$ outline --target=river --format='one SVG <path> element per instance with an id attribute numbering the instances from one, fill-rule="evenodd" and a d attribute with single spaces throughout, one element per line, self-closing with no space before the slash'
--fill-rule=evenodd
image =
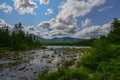
<path id="1" fill-rule="evenodd" d="M 82 54 L 82 52 L 78 49 L 83 48 L 89 48 L 91 47 L 87 47 L 81 46 L 82 47 L 72 46 L 47 46 L 46 49 L 36 50 L 34 50 L 22 52 L 16 53 L 18 52 L 6 52 L 2 57 L 0 60 L 0 80 L 35 80 L 38 76 L 41 71 L 45 69 L 48 69 L 48 72 L 53 72 L 57 70 L 58 66 L 60 66 L 62 64 L 63 60 L 69 61 L 72 62 L 78 62 L 76 61 L 80 59 L 79 58 Z M 72 51 L 72 49 L 77 49 L 77 51 Z M 75 65 L 70 66 L 73 67 L 75 67 Z"/>

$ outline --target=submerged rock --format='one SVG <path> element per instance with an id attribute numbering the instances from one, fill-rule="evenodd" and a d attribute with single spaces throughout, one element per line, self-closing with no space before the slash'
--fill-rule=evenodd
<path id="1" fill-rule="evenodd" d="M 17 70 L 21 70 L 20 71 L 25 69 L 27 67 L 23 66 L 21 67 Z"/>

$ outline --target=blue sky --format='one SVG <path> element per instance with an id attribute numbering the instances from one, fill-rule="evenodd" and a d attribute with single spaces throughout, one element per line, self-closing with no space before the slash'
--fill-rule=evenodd
<path id="1" fill-rule="evenodd" d="M 110 22 L 115 18 L 120 18 L 120 4 L 119 6 L 120 0 L 1 0 L 0 3 L 0 24 L 4 24 L 13 25 L 20 22 L 25 26 L 26 30 L 28 30 L 30 32 L 40 36 L 44 38 L 50 38 L 62 36 L 68 36 L 78 38 L 87 38 L 96 37 L 102 35 L 107 35 L 110 29 Z"/>

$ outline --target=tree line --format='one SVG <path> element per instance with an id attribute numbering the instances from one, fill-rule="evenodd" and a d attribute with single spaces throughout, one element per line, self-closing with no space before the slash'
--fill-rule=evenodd
<path id="1" fill-rule="evenodd" d="M 40 41 L 35 38 L 37 37 L 33 35 L 28 33 L 29 32 L 25 33 L 23 30 L 23 27 L 21 23 L 18 23 L 17 25 L 16 23 L 13 29 L 10 29 L 10 27 L 5 25 L 2 27 L 1 25 L 0 32 L 0 49 L 4 49 L 17 50 L 21 50 L 30 49 L 37 48 L 41 47 L 41 45 Z"/>
<path id="2" fill-rule="evenodd" d="M 85 39 L 81 41 L 75 42 L 66 42 L 68 41 L 64 42 L 45 42 L 41 41 L 41 44 L 45 46 L 53 45 L 62 46 L 90 46 L 95 43 L 93 42 L 98 38 L 93 38 L 89 39 Z"/>

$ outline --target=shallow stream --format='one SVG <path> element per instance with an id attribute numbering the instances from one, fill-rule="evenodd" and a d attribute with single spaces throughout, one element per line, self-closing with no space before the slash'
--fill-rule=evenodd
<path id="1" fill-rule="evenodd" d="M 0 60 L 0 80 L 35 80 L 38 76 L 41 71 L 45 69 L 48 69 L 49 72 L 53 72 L 57 70 L 58 66 L 60 66 L 64 60 L 71 62 L 75 61 L 74 62 L 74 63 L 78 61 L 76 60 L 79 60 L 80 55 L 82 55 L 82 52 L 79 50 L 78 49 L 81 48 L 86 48 L 84 47 L 78 47 L 72 46 L 74 47 L 66 46 L 47 46 L 46 49 L 38 50 L 33 50 L 24 52 L 14 53 L 16 52 L 10 53 L 12 52 L 6 52 L 4 55 Z M 76 66 L 74 65 L 70 66 L 72 67 Z M 76 52 L 75 49 L 76 49 L 78 50 Z M 85 47 L 88 48 L 90 47 Z M 74 51 L 71 50 L 73 49 Z"/>

